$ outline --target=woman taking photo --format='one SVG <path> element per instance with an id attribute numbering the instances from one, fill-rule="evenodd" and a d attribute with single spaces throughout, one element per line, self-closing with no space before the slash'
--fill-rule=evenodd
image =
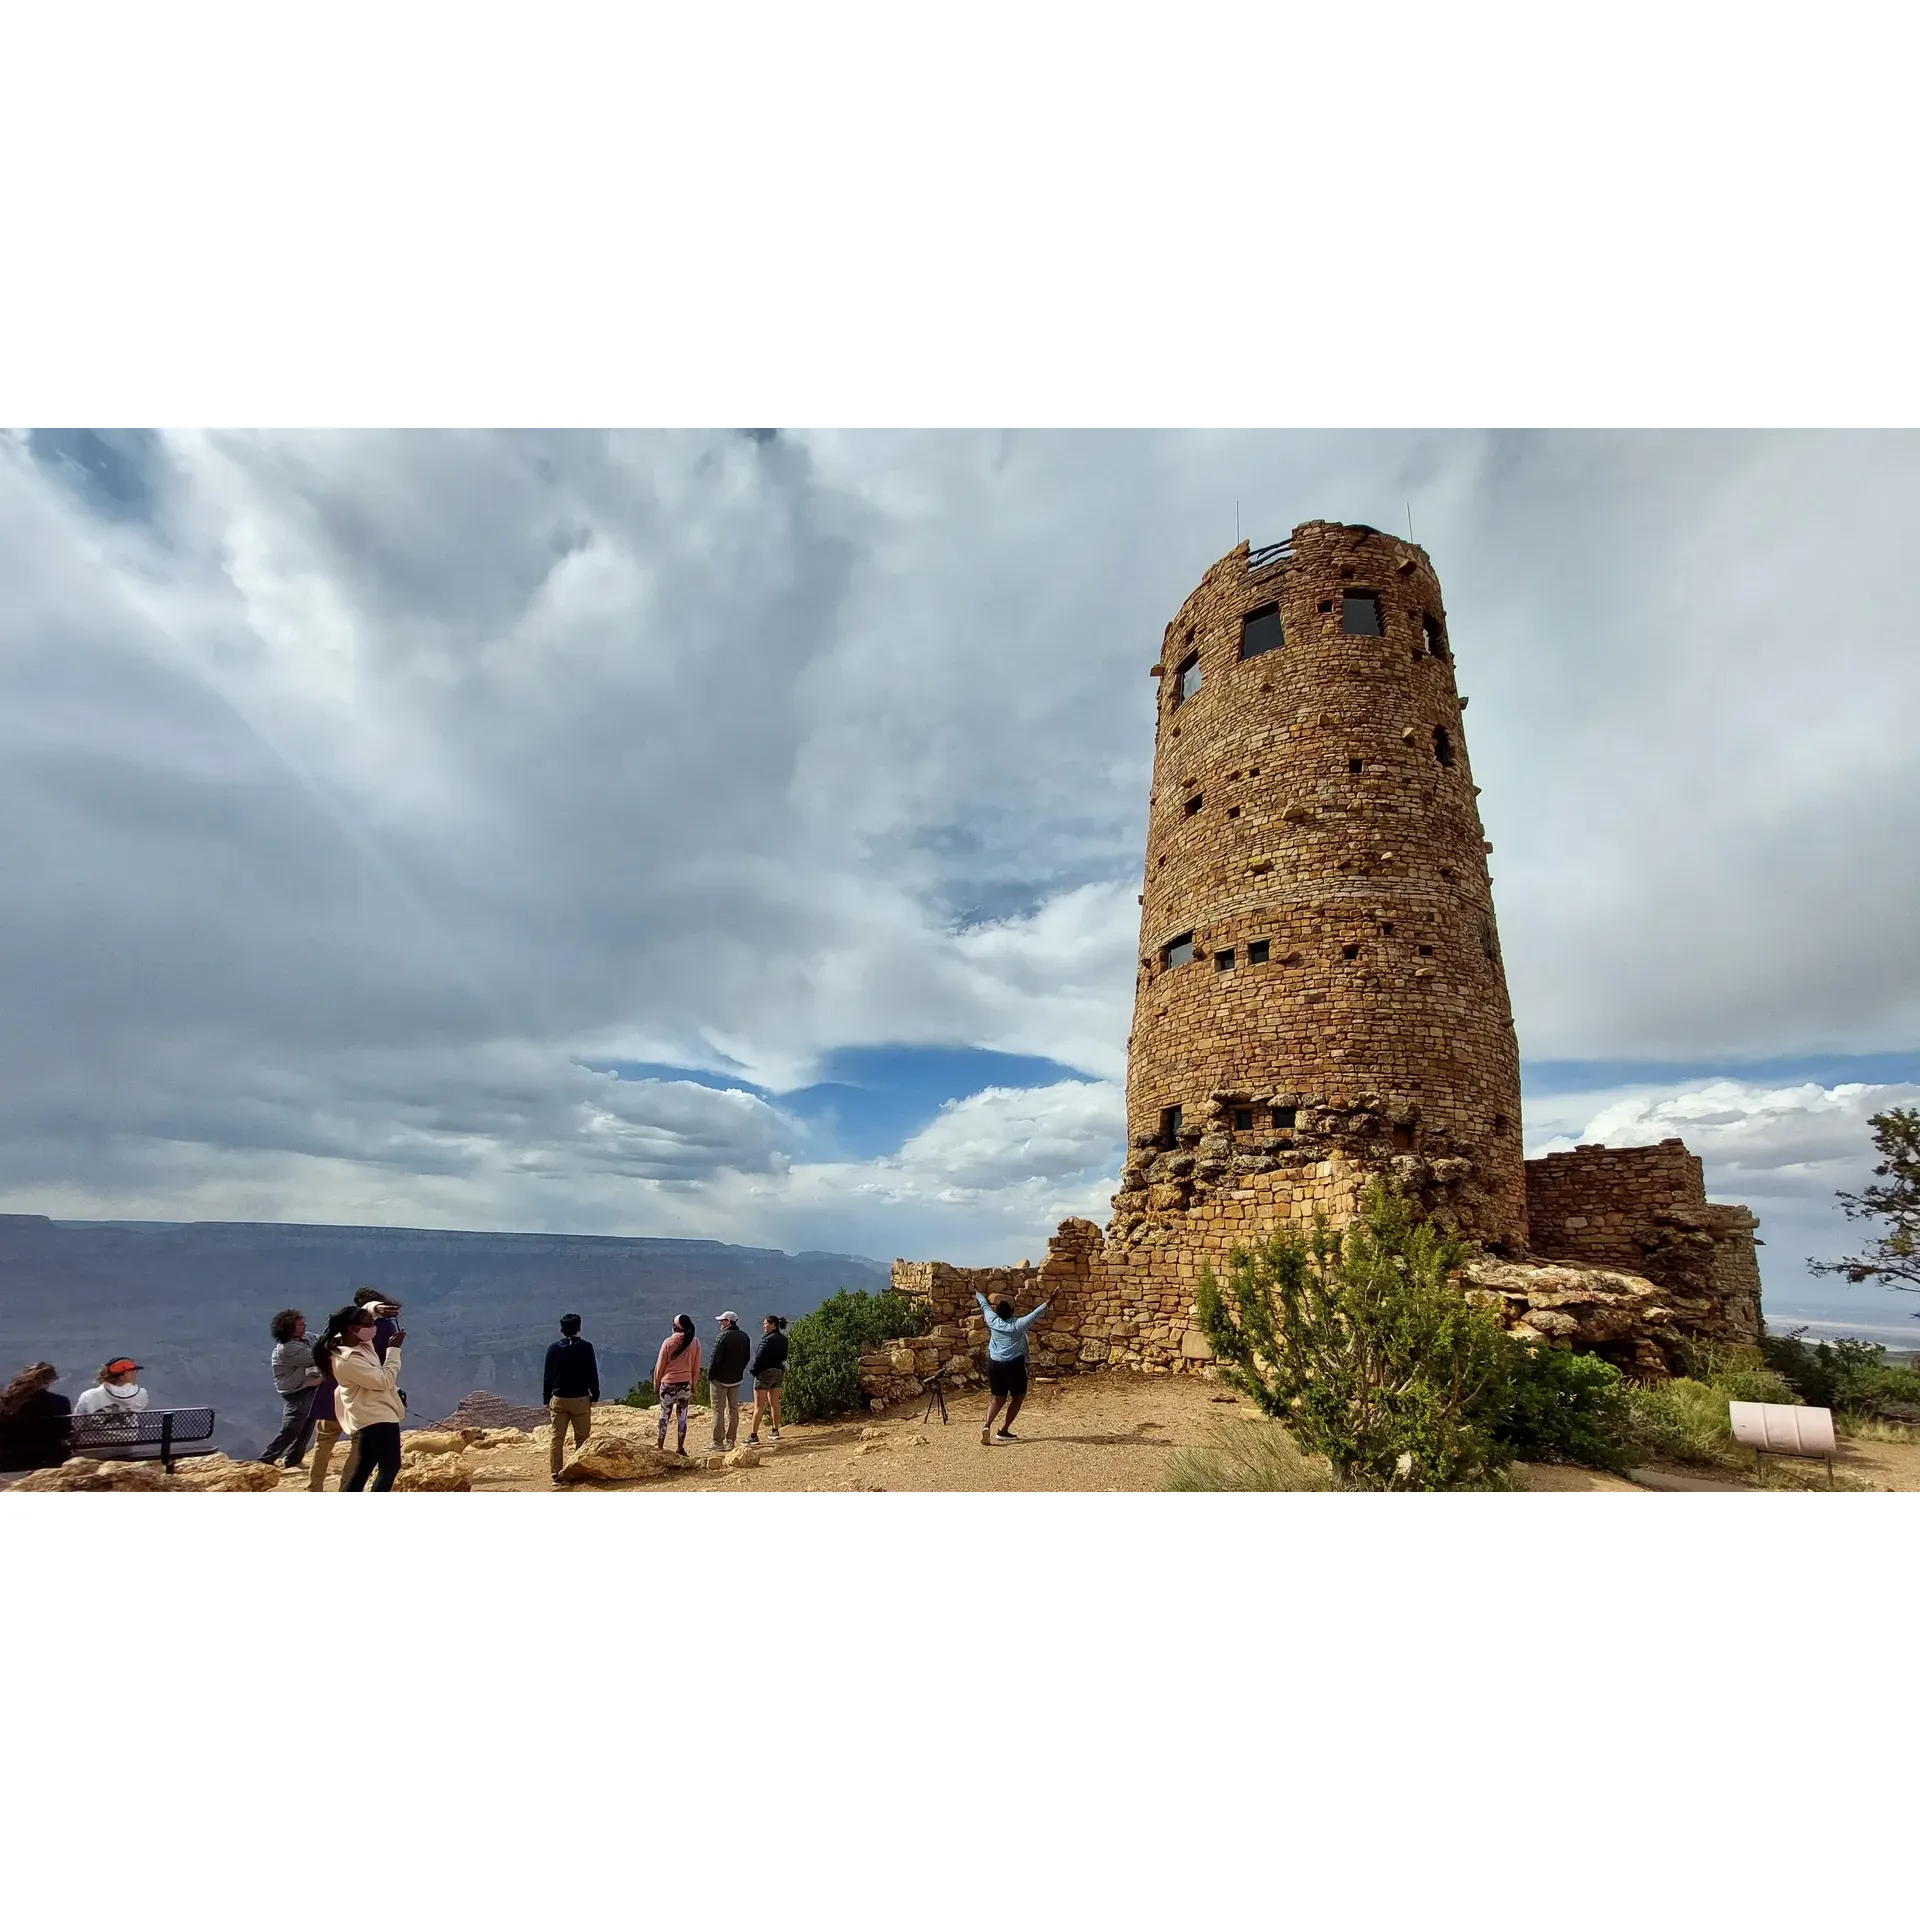
<path id="1" fill-rule="evenodd" d="M 678 1423 L 677 1452 L 685 1454 L 689 1409 L 703 1354 L 690 1316 L 682 1313 L 674 1321 L 674 1330 L 662 1344 L 651 1381 L 659 1398 L 659 1417 L 656 1447 L 664 1447 L 670 1416 L 677 1411 Z"/>
<path id="2" fill-rule="evenodd" d="M 397 1387 L 406 1330 L 394 1331 L 384 1361 L 374 1354 L 375 1316 L 366 1307 L 354 1306 L 335 1314 L 323 1342 L 330 1353 L 339 1425 L 354 1438 L 353 1462 L 341 1486 L 341 1491 L 366 1491 L 371 1476 L 373 1491 L 391 1491 L 401 1467 L 401 1422 L 406 1414 Z"/>
<path id="3" fill-rule="evenodd" d="M 784 1317 L 768 1314 L 763 1320 L 763 1339 L 750 1367 L 755 1383 L 753 1420 L 745 1444 L 758 1445 L 763 1411 L 770 1418 L 771 1438 L 780 1440 L 781 1392 L 789 1345 L 785 1329 L 787 1322 Z"/>

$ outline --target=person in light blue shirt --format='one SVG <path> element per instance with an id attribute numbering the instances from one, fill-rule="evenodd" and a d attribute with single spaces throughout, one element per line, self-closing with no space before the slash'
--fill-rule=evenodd
<path id="1" fill-rule="evenodd" d="M 1001 1298 L 990 1303 L 983 1294 L 975 1293 L 989 1332 L 988 1361 L 988 1386 L 993 1397 L 981 1438 L 983 1445 L 991 1445 L 993 1425 L 1003 1406 L 1010 1402 L 1000 1433 L 1003 1440 L 1017 1440 L 1022 1437 L 1011 1431 L 1028 1390 L 1027 1328 L 1048 1309 L 1045 1301 L 1024 1316 L 1014 1317 L 1011 1301 Z"/>

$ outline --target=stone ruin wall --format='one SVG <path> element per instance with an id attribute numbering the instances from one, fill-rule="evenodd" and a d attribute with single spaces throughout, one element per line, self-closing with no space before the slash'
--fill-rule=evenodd
<path id="1" fill-rule="evenodd" d="M 1670 1370 L 1678 1339 L 1751 1340 L 1760 1328 L 1752 1214 L 1706 1204 L 1699 1162 L 1679 1144 L 1521 1159 L 1519 1055 L 1498 941 L 1487 860 L 1440 587 L 1424 550 L 1369 528 L 1310 522 L 1281 549 L 1238 548 L 1210 568 L 1163 635 L 1134 1026 L 1129 1043 L 1127 1156 L 1107 1233 L 1087 1221 L 1063 1221 L 1041 1266 L 976 1269 L 898 1261 L 893 1284 L 927 1295 L 934 1331 L 866 1358 L 862 1375 L 877 1400 L 914 1393 L 931 1374 L 970 1378 L 987 1340 L 972 1294 L 1011 1293 L 1020 1311 L 1053 1300 L 1032 1341 L 1035 1370 L 1210 1371 L 1212 1358 L 1192 1319 L 1200 1271 L 1284 1225 L 1349 1221 L 1369 1180 L 1385 1177 L 1438 1223 L 1488 1250 L 1468 1278 L 1519 1337 L 1595 1349 L 1642 1376 Z M 1244 622 L 1277 609 L 1283 644 L 1242 658 Z M 1379 633 L 1346 633 L 1348 594 L 1372 596 Z"/>
<path id="2" fill-rule="evenodd" d="M 1752 1342 L 1761 1334 L 1760 1279 L 1755 1248 L 1757 1218 L 1745 1207 L 1711 1204 L 1706 1200 L 1702 1162 L 1676 1138 L 1638 1149 L 1583 1146 L 1526 1163 L 1533 1254 L 1535 1259 L 1635 1273 L 1661 1286 L 1675 1310 L 1675 1330 L 1694 1339 L 1723 1343 Z"/>

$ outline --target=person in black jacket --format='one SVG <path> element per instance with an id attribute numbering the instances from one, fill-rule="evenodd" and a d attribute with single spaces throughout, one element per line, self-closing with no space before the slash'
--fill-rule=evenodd
<path id="1" fill-rule="evenodd" d="M 0 1392 L 0 1471 L 30 1470 L 61 1465 L 70 1457 L 70 1399 L 49 1390 L 58 1375 L 51 1364 L 43 1361 L 28 1367 Z"/>
<path id="2" fill-rule="evenodd" d="M 712 1414 L 711 1451 L 729 1451 L 737 1442 L 739 1389 L 746 1372 L 752 1345 L 733 1312 L 727 1311 L 717 1316 L 722 1329 L 707 1364 Z"/>
<path id="3" fill-rule="evenodd" d="M 546 1354 L 542 1398 L 551 1411 L 550 1475 L 557 1482 L 563 1462 L 565 1440 L 570 1427 L 573 1433 L 576 1451 L 587 1443 L 591 1432 L 591 1409 L 601 1395 L 594 1348 L 580 1337 L 581 1317 L 570 1312 L 560 1320 L 561 1339 L 551 1344 Z"/>
<path id="4" fill-rule="evenodd" d="M 770 1417 L 771 1437 L 776 1441 L 782 1438 L 780 1428 L 781 1392 L 789 1345 L 785 1330 L 787 1323 L 784 1317 L 768 1314 L 764 1319 L 761 1345 L 752 1362 L 751 1371 L 755 1380 L 753 1421 L 745 1444 L 758 1445 L 763 1411 Z"/>

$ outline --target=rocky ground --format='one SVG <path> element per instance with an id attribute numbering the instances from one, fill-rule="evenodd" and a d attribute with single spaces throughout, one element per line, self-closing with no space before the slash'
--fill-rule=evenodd
<path id="1" fill-rule="evenodd" d="M 720 1455 L 707 1453 L 707 1417 L 696 1408 L 686 1458 L 654 1449 L 655 1416 L 616 1405 L 596 1409 L 594 1438 L 582 1457 L 569 1460 L 563 1491 L 740 1492 L 767 1491 L 1152 1491 L 1162 1488 L 1177 1448 L 1205 1445 L 1230 1423 L 1261 1417 L 1224 1387 L 1188 1376 L 1109 1374 L 1039 1382 L 1019 1421 L 1020 1441 L 979 1444 L 987 1397 L 981 1392 L 951 1395 L 947 1425 L 916 1401 L 864 1419 L 787 1428 L 782 1442 Z M 550 1491 L 547 1438 L 523 1410 L 520 1424 L 409 1434 L 402 1490 Z M 217 1459 L 183 1464 L 170 1486 L 156 1467 L 75 1462 L 35 1481 L 44 1489 L 305 1490 L 306 1476 Z M 1692 1490 L 1752 1483 L 1673 1463 L 1649 1470 L 1638 1481 L 1582 1467 L 1522 1465 L 1514 1476 L 1529 1491 Z M 1920 1491 L 1920 1446 L 1863 1437 L 1843 1443 L 1836 1476 L 1843 1489 Z M 1767 1471 L 1773 1486 L 1825 1485 L 1824 1469 L 1809 1462 L 1771 1462 Z"/>

